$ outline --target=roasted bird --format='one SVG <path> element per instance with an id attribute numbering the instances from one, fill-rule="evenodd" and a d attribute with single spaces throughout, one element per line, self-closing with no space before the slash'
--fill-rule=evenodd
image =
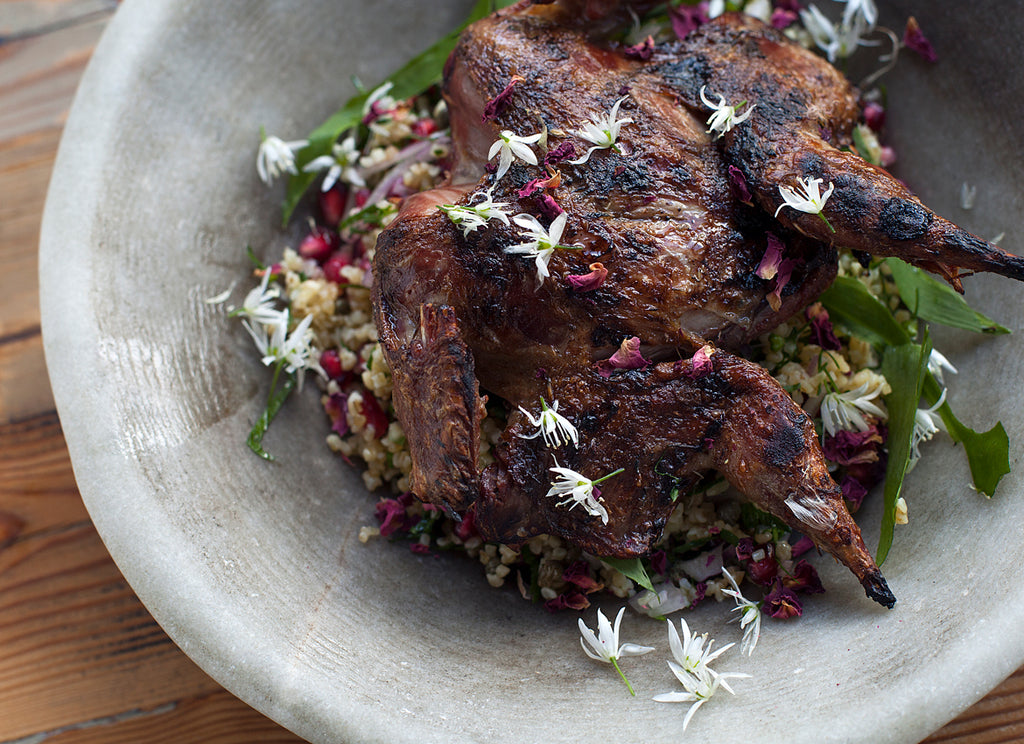
<path id="1" fill-rule="evenodd" d="M 471 508 L 482 536 L 514 546 L 537 534 L 556 534 L 600 557 L 631 557 L 651 551 L 674 506 L 671 494 L 716 469 L 754 504 L 792 526 L 851 569 L 872 599 L 891 607 L 894 599 L 829 473 L 810 420 L 768 373 L 733 352 L 815 300 L 836 275 L 837 247 L 900 258 L 943 275 L 957 287 L 961 268 L 1024 279 L 1024 261 L 961 230 L 924 207 L 898 180 L 845 149 L 860 115 L 857 90 L 829 64 L 748 15 L 725 14 L 675 43 L 637 49 L 607 40 L 604 32 L 653 2 L 593 1 L 518 4 L 468 27 L 448 63 L 444 86 L 455 150 L 451 177 L 443 187 L 411 197 L 378 242 L 374 266 L 375 321 L 394 380 L 393 402 L 412 451 L 414 494 L 458 517 Z M 511 412 L 492 464 L 481 471 L 476 460 L 487 395 L 503 398 Z M 826 216 L 784 208 L 780 190 L 810 177 L 834 186 Z M 550 448 L 533 433 L 532 416 L 554 402 L 580 435 Z M 553 468 L 567 468 L 594 480 L 614 472 L 589 499 L 552 497 Z M 707 131 L 708 99 L 754 106 L 750 118 L 723 133 Z M 782 247 L 793 273 L 782 291 L 756 272 L 773 240 Z M 530 220 L 560 246 L 543 266 L 524 255 L 522 229 Z M 508 215 L 466 229 L 450 217 L 452 205 L 502 204 Z M 587 125 L 623 123 L 610 147 L 581 137 Z M 501 140 L 534 151 L 536 164 L 495 155 Z"/>

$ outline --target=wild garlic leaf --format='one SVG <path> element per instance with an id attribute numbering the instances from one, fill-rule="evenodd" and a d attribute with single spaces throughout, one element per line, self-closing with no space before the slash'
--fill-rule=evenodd
<path id="1" fill-rule="evenodd" d="M 655 591 L 651 581 L 643 565 L 640 557 L 633 558 L 601 558 L 602 561 L 618 571 L 644 588 L 653 592 Z"/>
<path id="2" fill-rule="evenodd" d="M 884 262 L 890 269 L 904 304 L 916 315 L 926 320 L 948 326 L 989 334 L 1007 334 L 1010 330 L 972 308 L 952 287 L 924 271 L 897 258 L 887 258 Z"/>
<path id="3" fill-rule="evenodd" d="M 841 325 L 849 332 L 867 341 L 876 347 L 897 346 L 910 343 L 911 338 L 907 330 L 898 323 L 889 309 L 867 289 L 861 281 L 851 277 L 839 276 L 834 282 L 821 296 L 821 301 L 828 311 L 831 320 Z"/>
<path id="4" fill-rule="evenodd" d="M 962 443 L 967 456 L 973 482 L 977 491 L 988 497 L 992 497 L 1002 476 L 1010 472 L 1008 435 L 1000 421 L 987 432 L 978 432 L 964 425 L 954 414 L 947 401 L 937 410 L 953 442 Z M 926 400 L 931 404 L 937 403 L 943 389 L 930 373 L 925 381 L 923 393 Z"/>
<path id="5" fill-rule="evenodd" d="M 456 44 L 458 37 L 466 26 L 484 17 L 496 9 L 510 6 L 514 0 L 477 0 L 465 22 L 461 26 L 442 37 L 430 47 L 407 62 L 399 69 L 381 81 L 381 85 L 391 82 L 393 86 L 389 94 L 398 101 L 422 94 L 433 85 L 441 81 L 445 62 Z M 309 144 L 296 154 L 296 162 L 299 172 L 289 176 L 283 210 L 283 224 L 286 225 L 305 192 L 318 176 L 315 172 L 306 173 L 301 168 L 318 157 L 329 154 L 332 146 L 344 132 L 362 123 L 364 105 L 372 92 L 375 89 L 363 90 L 348 101 L 308 136 Z"/>
<path id="6" fill-rule="evenodd" d="M 249 433 L 247 444 L 251 450 L 265 460 L 271 461 L 275 458 L 262 448 L 262 440 L 272 420 L 276 416 L 284 402 L 297 384 L 297 373 L 288 374 L 278 388 L 277 384 L 283 362 L 276 368 L 266 406 Z"/>
<path id="7" fill-rule="evenodd" d="M 928 368 L 931 346 L 926 334 L 923 344 L 906 343 L 887 347 L 883 354 L 881 371 L 893 390 L 885 399 L 888 412 L 888 458 L 885 478 L 882 522 L 876 561 L 880 565 L 884 562 L 892 543 L 895 524 L 896 502 L 899 497 L 910 460 L 912 439 L 914 432 L 916 414 Z"/>

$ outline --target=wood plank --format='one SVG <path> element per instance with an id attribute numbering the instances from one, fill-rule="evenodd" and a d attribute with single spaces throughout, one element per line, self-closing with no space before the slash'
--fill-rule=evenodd
<path id="1" fill-rule="evenodd" d="M 43 129 L 62 125 L 82 72 L 109 18 L 108 12 L 79 24 L 72 25 L 53 32 L 0 45 L 0 141 Z"/>
<path id="2" fill-rule="evenodd" d="M 7 741 L 137 709 L 154 709 L 171 701 L 201 696 L 221 688 L 188 659 L 155 623 L 115 567 L 90 522 L 86 522 L 20 537 L 0 552 L 0 696 L 3 714 L 0 718 L 0 741 Z"/>
<path id="3" fill-rule="evenodd" d="M 304 740 L 287 731 L 223 690 L 200 698 L 189 699 L 153 710 L 130 711 L 118 720 L 104 720 L 89 722 L 72 730 L 56 732 L 45 740 L 47 744 L 136 744 L 141 741 L 150 744 L 181 744 L 185 742 L 202 742 L 206 744 L 300 744 Z"/>
<path id="4" fill-rule="evenodd" d="M 0 344 L 6 338 L 39 328 L 38 243 L 44 199 L 59 140 L 59 129 L 51 129 L 0 142 L 0 252 L 0 294 L 4 299 L 4 312 L 0 314 Z M 4 103 L 0 97 L 0 112 Z"/>
<path id="5" fill-rule="evenodd" d="M 1012 675 L 986 697 L 955 720 L 925 740 L 922 744 L 1017 744 L 1024 741 L 1024 667 Z"/>
<path id="6" fill-rule="evenodd" d="M 52 33 L 55 28 L 79 22 L 83 19 L 98 13 L 108 13 L 116 4 L 116 0 L 0 0 L 0 42 L 29 35 L 40 35 L 46 33 Z"/>
<path id="7" fill-rule="evenodd" d="M 47 382 L 48 378 L 41 336 L 38 325 L 27 328 L 23 335 L 16 335 L 5 342 L 4 337 L 0 337 L 0 425 L 32 418 L 42 412 L 53 410 L 53 398 Z"/>

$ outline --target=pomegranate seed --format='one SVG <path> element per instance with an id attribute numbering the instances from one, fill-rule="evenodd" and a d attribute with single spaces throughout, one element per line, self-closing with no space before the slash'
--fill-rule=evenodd
<path id="1" fill-rule="evenodd" d="M 342 366 L 338 352 L 334 349 L 326 349 L 321 353 L 319 362 L 320 366 L 330 379 L 336 380 L 341 378 L 345 375 L 345 371 Z"/>
<path id="2" fill-rule="evenodd" d="M 342 252 L 336 252 L 329 257 L 323 264 L 324 275 L 330 281 L 337 283 L 346 283 L 347 279 L 341 274 L 341 269 L 351 264 L 351 260 Z"/>
<path id="3" fill-rule="evenodd" d="M 336 233 L 317 227 L 300 242 L 298 253 L 305 257 L 322 263 L 339 246 L 340 238 Z"/>
<path id="4" fill-rule="evenodd" d="M 319 205 L 323 220 L 327 224 L 333 227 L 338 225 L 344 214 L 345 203 L 347 196 L 346 188 L 339 185 L 326 192 L 321 193 L 319 200 Z"/>
<path id="5" fill-rule="evenodd" d="M 432 119 L 426 118 L 416 120 L 411 127 L 411 131 L 415 136 L 426 137 L 435 132 L 438 128 L 436 123 Z"/>
<path id="6" fill-rule="evenodd" d="M 877 132 L 881 130 L 885 121 L 885 110 L 882 106 L 875 102 L 868 102 L 864 107 L 864 114 L 865 122 L 873 131 Z"/>

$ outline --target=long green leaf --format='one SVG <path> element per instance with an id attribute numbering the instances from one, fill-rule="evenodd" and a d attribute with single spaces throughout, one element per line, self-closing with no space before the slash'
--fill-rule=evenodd
<path id="1" fill-rule="evenodd" d="M 601 558 L 602 561 L 629 578 L 644 588 L 651 591 L 655 591 L 651 581 L 642 563 L 641 558 Z"/>
<path id="2" fill-rule="evenodd" d="M 445 62 L 456 45 L 459 36 L 466 26 L 486 16 L 495 9 L 510 6 L 514 0 L 477 0 L 467 19 L 460 27 L 445 35 L 422 53 L 411 59 L 395 72 L 384 79 L 380 84 L 393 83 L 390 95 L 399 100 L 410 98 L 419 95 L 441 81 Z M 296 162 L 300 173 L 289 177 L 283 208 L 283 225 L 287 223 L 305 192 L 316 179 L 318 174 L 302 172 L 302 167 L 317 157 L 328 154 L 332 146 L 344 132 L 360 124 L 363 116 L 363 108 L 372 91 L 366 90 L 357 94 L 308 136 L 309 144 L 296 154 Z"/>
<path id="3" fill-rule="evenodd" d="M 909 462 L 916 415 L 931 349 L 930 342 L 926 336 L 923 345 L 909 343 L 886 348 L 883 354 L 881 371 L 893 390 L 885 399 L 888 412 L 888 457 L 885 480 L 883 513 L 876 561 L 880 565 L 884 562 L 892 543 L 895 524 L 896 503 L 899 497 Z"/>
<path id="4" fill-rule="evenodd" d="M 914 313 L 923 319 L 944 325 L 976 332 L 994 334 L 1010 334 L 1010 330 L 970 307 L 964 299 L 950 286 L 918 268 L 914 267 L 897 258 L 889 258 L 884 261 L 890 269 L 894 280 L 905 305 Z"/>
<path id="5" fill-rule="evenodd" d="M 821 296 L 821 301 L 828 311 L 831 320 L 841 325 L 849 332 L 879 347 L 904 345 L 910 343 L 911 338 L 908 332 L 897 322 L 888 308 L 870 292 L 864 284 L 858 280 L 850 277 L 840 276 L 834 282 Z"/>
<path id="6" fill-rule="evenodd" d="M 1008 435 L 1000 421 L 995 426 L 986 432 L 978 432 L 964 425 L 954 414 L 948 402 L 943 403 L 938 412 L 951 438 L 956 442 L 963 444 L 975 489 L 987 497 L 992 497 L 1001 478 L 1010 471 Z M 930 373 L 925 381 L 923 392 L 925 399 L 933 406 L 941 396 L 941 387 L 935 378 Z"/>
<path id="7" fill-rule="evenodd" d="M 271 455 L 262 448 L 262 440 L 272 420 L 276 416 L 284 402 L 295 387 L 298 376 L 294 373 L 287 375 L 279 388 L 277 384 L 281 367 L 279 362 L 272 382 L 267 404 L 251 430 L 246 443 L 252 451 L 264 459 L 270 461 L 274 459 Z"/>

